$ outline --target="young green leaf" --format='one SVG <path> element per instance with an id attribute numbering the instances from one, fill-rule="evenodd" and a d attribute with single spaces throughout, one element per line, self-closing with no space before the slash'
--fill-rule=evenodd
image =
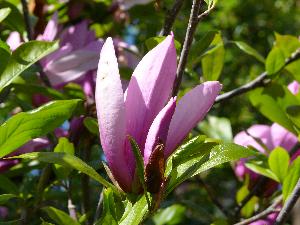
<path id="1" fill-rule="evenodd" d="M 167 37 L 161 36 L 155 36 L 157 37 L 152 37 L 147 39 L 145 42 L 145 44 L 148 50 L 149 51 L 156 46 L 166 38 Z M 177 52 L 180 51 L 181 47 L 180 41 L 179 43 L 177 40 L 174 40 L 175 47 Z"/>
<path id="2" fill-rule="evenodd" d="M 285 179 L 284 178 L 282 189 L 284 202 L 286 200 L 292 192 L 300 176 L 300 157 L 296 158 L 298 159 L 295 159 L 291 165 L 291 166 Z"/>
<path id="3" fill-rule="evenodd" d="M 282 147 L 278 147 L 274 149 L 269 156 L 268 161 L 269 166 L 272 171 L 278 178 L 281 183 L 283 183 L 288 171 L 289 163 L 290 158 L 288 152 L 284 149 Z"/>
<path id="4" fill-rule="evenodd" d="M 299 105 L 300 103 L 296 96 L 295 96 L 285 87 L 275 83 L 273 83 L 263 88 L 258 88 L 250 92 L 249 96 L 252 104 L 255 107 L 265 116 L 272 121 L 277 123 L 284 127 L 288 130 L 296 134 L 298 133 L 294 130 L 294 125 L 292 121 L 295 116 L 287 114 L 287 109 L 291 106 Z"/>
<path id="5" fill-rule="evenodd" d="M 68 215 L 68 214 L 61 210 L 57 209 L 53 207 L 45 207 L 43 208 L 42 208 L 54 222 L 60 225 L 71 225 L 69 224 L 76 225 L 80 225 L 80 223 L 79 223 Z"/>
<path id="6" fill-rule="evenodd" d="M 115 225 L 119 224 L 116 222 L 118 221 L 116 217 L 116 203 L 114 198 L 112 189 L 108 188 L 103 191 L 103 209 L 102 216 L 100 220 L 96 222 L 96 225 Z"/>
<path id="7" fill-rule="evenodd" d="M 182 224 L 184 221 L 185 217 L 186 207 L 182 205 L 178 204 L 174 204 L 174 205 L 168 207 L 160 210 L 152 217 L 154 218 L 152 218 L 155 224 L 156 225 L 175 224 Z"/>
<path id="8" fill-rule="evenodd" d="M 1 61 L 0 66 L 0 74 L 2 73 L 6 66 L 10 58 L 11 54 L 10 48 L 9 47 L 6 43 L 1 40 L 0 41 L 0 63 Z"/>
<path id="9" fill-rule="evenodd" d="M 5 87 L 11 83 L 19 75 L 33 64 L 45 56 L 52 52 L 58 48 L 58 42 L 32 41 L 24 43 L 13 52 L 5 68 L 0 77 L 0 91 Z"/>
<path id="10" fill-rule="evenodd" d="M 54 101 L 40 107 L 31 111 L 18 113 L 18 114 L 12 117 L 0 126 L 0 158 L 12 152 L 16 149 L 30 140 L 34 138 L 43 136 L 62 124 L 66 120 L 74 113 L 80 101 L 81 100 L 63 100 L 59 101 Z"/>
<path id="11" fill-rule="evenodd" d="M 268 75 L 272 75 L 278 72 L 284 67 L 286 58 L 285 57 L 283 52 L 282 49 L 276 46 L 275 46 L 270 52 L 267 57 L 266 62 L 266 70 L 268 74 Z"/>
<path id="12" fill-rule="evenodd" d="M 112 184 L 107 181 L 92 168 L 83 161 L 75 156 L 62 152 L 31 152 L 33 153 L 28 153 L 20 155 L 11 158 L 18 158 L 36 160 L 43 162 L 49 163 L 58 164 L 65 167 L 74 169 L 79 171 L 87 175 L 104 186 L 106 187 L 110 187 L 115 190 L 116 189 Z"/>
<path id="13" fill-rule="evenodd" d="M 73 143 L 69 142 L 68 138 L 62 137 L 59 139 L 59 141 L 54 150 L 54 152 L 63 152 L 72 155 L 74 155 L 74 147 Z M 65 167 L 64 167 L 60 165 L 54 164 L 56 174 L 60 179 L 64 179 L 65 178 L 69 175 L 72 170 L 72 169 Z"/>
<path id="14" fill-rule="evenodd" d="M 218 80 L 219 77 L 222 71 L 223 66 L 224 62 L 225 54 L 224 44 L 220 33 L 218 33 L 214 38 L 214 39 L 211 44 L 211 46 L 216 46 L 211 50 L 209 51 L 203 56 L 201 61 L 204 79 L 208 81 L 214 80 Z"/>
<path id="15" fill-rule="evenodd" d="M 16 6 L 8 1 L 3 0 L 1 1 L 0 2 L 0 8 L 10 8 L 10 13 L 8 14 L 3 22 L 3 24 L 7 25 L 8 26 L 13 30 L 18 31 L 21 35 L 25 30 L 25 26 L 24 19 L 22 14 Z"/>
<path id="16" fill-rule="evenodd" d="M 232 43 L 236 44 L 237 47 L 241 50 L 247 54 L 252 56 L 258 60 L 259 61 L 263 63 L 265 63 L 265 58 L 255 49 L 251 47 L 251 46 L 244 42 L 240 41 L 235 41 Z"/>
<path id="17" fill-rule="evenodd" d="M 0 23 L 10 14 L 11 10 L 10 8 L 1 8 L 0 11 Z"/>

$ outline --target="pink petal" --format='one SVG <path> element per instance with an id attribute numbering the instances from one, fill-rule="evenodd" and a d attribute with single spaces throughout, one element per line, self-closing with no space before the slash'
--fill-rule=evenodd
<path id="1" fill-rule="evenodd" d="M 89 71 L 97 68 L 98 54 L 95 52 L 83 50 L 77 50 L 59 59 L 48 65 L 45 71 L 49 74 L 49 79 L 53 86 L 57 85 L 75 80 L 79 78 Z"/>
<path id="2" fill-rule="evenodd" d="M 288 85 L 288 89 L 295 95 L 299 92 L 300 85 L 299 84 L 297 81 L 294 81 Z"/>
<path id="3" fill-rule="evenodd" d="M 174 113 L 176 105 L 176 98 L 171 98 L 167 105 L 161 110 L 154 120 L 149 130 L 146 141 L 144 153 L 144 161 L 145 165 L 147 164 L 150 156 L 156 144 L 161 141 L 161 143 L 165 145 L 166 144 L 167 136 L 171 119 Z"/>
<path id="4" fill-rule="evenodd" d="M 44 68 L 44 70 L 47 70 L 47 68 L 50 64 L 51 63 L 58 59 L 67 55 L 72 51 L 72 47 L 70 44 L 66 44 L 68 45 L 63 46 L 56 51 L 48 55 L 39 61 Z"/>
<path id="5" fill-rule="evenodd" d="M 234 138 L 234 143 L 245 146 L 251 146 L 263 153 L 265 153 L 264 149 L 253 137 L 260 139 L 266 146 L 271 151 L 274 147 L 272 142 L 271 133 L 271 127 L 267 125 L 253 125 L 246 131 L 252 136 L 250 136 L 244 131 L 241 132 L 237 134 Z"/>
<path id="6" fill-rule="evenodd" d="M 295 146 L 298 141 L 297 137 L 292 133 L 287 130 L 278 124 L 274 123 L 271 127 L 271 136 L 274 148 L 278 146 L 280 146 L 289 151 Z"/>
<path id="7" fill-rule="evenodd" d="M 166 147 L 165 153 L 167 157 L 173 152 L 184 139 L 188 134 L 191 130 L 194 127 L 202 120 L 209 110 L 213 104 L 218 94 L 222 87 L 220 83 L 216 81 L 206 82 L 194 88 L 182 97 L 179 101 L 172 119 L 169 130 Z"/>
<path id="8" fill-rule="evenodd" d="M 108 37 L 101 51 L 97 74 L 96 87 L 96 95 L 95 97 L 97 112 L 100 134 L 101 143 L 110 168 L 115 178 L 124 191 L 130 191 L 131 178 L 126 160 L 124 148 L 124 144 L 126 137 L 126 122 L 124 98 L 118 67 L 117 58 L 116 58 L 112 39 Z"/>
<path id="9" fill-rule="evenodd" d="M 49 21 L 45 29 L 43 34 L 39 39 L 46 41 L 53 41 L 55 38 L 58 32 L 58 16 L 57 12 L 55 12 L 52 17 Z"/>
<path id="10" fill-rule="evenodd" d="M 173 37 L 169 36 L 166 39 L 145 55 L 136 68 L 131 79 L 127 90 L 125 104 L 126 104 L 127 126 L 128 134 L 132 136 L 137 142 L 141 150 L 143 151 L 146 138 L 149 129 L 155 117 L 164 106 L 170 97 L 171 91 L 176 74 L 176 52 Z M 126 151 L 129 158 L 129 164 L 134 166 L 134 158 L 129 146 L 127 143 Z"/>
<path id="11" fill-rule="evenodd" d="M 22 44 L 21 38 L 19 33 L 15 31 L 14 31 L 12 32 L 11 32 L 9 36 L 6 41 L 6 42 L 9 46 L 12 51 L 13 51 L 17 48 Z"/>

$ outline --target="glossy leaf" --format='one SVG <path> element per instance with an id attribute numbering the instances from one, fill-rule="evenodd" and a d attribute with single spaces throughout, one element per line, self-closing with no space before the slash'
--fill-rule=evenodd
<path id="1" fill-rule="evenodd" d="M 45 56 L 52 52 L 58 48 L 58 43 L 56 42 L 31 41 L 30 42 L 24 43 L 13 52 L 8 62 L 6 67 L 0 76 L 0 91 L 5 87 L 8 85 L 19 75 L 33 64 Z"/>
<path id="2" fill-rule="evenodd" d="M 290 158 L 288 152 L 284 149 L 280 147 L 278 147 L 273 150 L 273 152 L 272 150 L 269 156 L 268 161 L 269 166 L 272 171 L 278 178 L 281 183 L 282 183 L 286 176 L 288 171 L 289 163 Z"/>
<path id="3" fill-rule="evenodd" d="M 10 14 L 11 10 L 10 8 L 1 8 L 0 11 L 0 23 Z"/>
<path id="4" fill-rule="evenodd" d="M 215 36 L 213 42 L 212 40 L 211 46 L 215 46 L 203 56 L 201 62 L 202 66 L 203 76 L 206 81 L 218 80 L 218 79 L 221 74 L 224 62 L 225 55 L 225 51 L 223 41 L 221 36 L 220 33 Z"/>
<path id="5" fill-rule="evenodd" d="M 292 106 L 299 105 L 298 99 L 285 87 L 275 83 L 263 88 L 258 88 L 250 92 L 249 96 L 252 104 L 255 107 L 266 117 L 272 121 L 277 123 L 284 127 L 288 130 L 296 134 L 293 123 L 290 119 L 297 117 L 292 115 L 290 117 L 287 113 L 288 108 Z"/>
<path id="6" fill-rule="evenodd" d="M 285 59 L 286 59 L 282 50 L 281 49 L 281 48 L 275 46 L 270 52 L 267 57 L 266 62 L 266 70 L 268 74 L 268 75 L 272 75 L 278 72 L 284 67 L 285 63 Z"/>
<path id="7" fill-rule="evenodd" d="M 68 215 L 68 214 L 61 210 L 57 209 L 53 207 L 44 207 L 43 209 L 54 222 L 60 225 L 71 225 L 69 224 L 76 225 L 80 225 L 80 223 L 79 223 Z"/>
<path id="8" fill-rule="evenodd" d="M 66 153 L 60 152 L 31 152 L 33 153 L 28 153 L 20 155 L 13 157 L 14 158 L 18 158 L 36 160 L 43 162 L 57 164 L 68 168 L 77 170 L 87 175 L 98 182 L 106 187 L 110 187 L 114 189 L 115 190 L 114 186 L 103 178 L 102 176 L 98 174 L 95 170 L 80 159 L 75 156 Z"/>
<path id="9" fill-rule="evenodd" d="M 178 204 L 175 204 L 173 205 L 163 209 L 161 209 L 153 216 L 153 220 L 155 224 L 156 225 L 163 225 L 167 224 L 169 225 L 182 224 L 184 221 L 185 217 L 186 207 L 182 205 Z"/>
<path id="10" fill-rule="evenodd" d="M 148 212 L 148 206 L 147 201 L 145 195 L 144 195 L 126 212 L 126 209 L 124 215 L 119 222 L 119 225 L 133 225 L 140 224 L 143 220 Z"/>
<path id="11" fill-rule="evenodd" d="M 223 163 L 237 160 L 241 158 L 246 158 L 255 154 L 254 151 L 239 145 L 229 143 L 227 144 L 222 144 L 214 146 L 212 150 L 202 156 L 194 158 L 184 163 L 173 169 L 169 177 L 170 179 L 167 189 L 167 194 L 172 190 L 179 184 L 185 180 L 200 173 L 217 166 L 223 164 Z M 201 149 L 198 150 L 201 151 Z"/>
<path id="12" fill-rule="evenodd" d="M 30 140 L 34 138 L 43 136 L 52 131 L 70 117 L 75 111 L 80 101 L 81 100 L 62 100 L 60 101 L 54 101 L 40 107 L 31 111 L 18 113 L 18 114 L 12 117 L 0 126 L 0 158 L 10 153 Z"/>
<path id="13" fill-rule="evenodd" d="M 109 189 L 105 189 L 103 193 L 103 209 L 102 218 L 98 221 L 97 221 L 96 225 L 116 225 L 118 224 L 116 216 L 116 203 L 114 198 L 112 189 L 108 188 Z"/>
<path id="14" fill-rule="evenodd" d="M 259 61 L 263 63 L 265 63 L 265 60 L 263 56 L 256 50 L 246 43 L 241 41 L 234 41 L 234 42 L 238 48 L 247 54 L 252 56 L 258 60 Z"/>
<path id="15" fill-rule="evenodd" d="M 283 199 L 286 200 L 292 192 L 300 176 L 300 157 L 299 157 L 295 160 L 294 160 L 292 164 L 290 169 L 289 170 L 287 175 L 283 182 L 282 190 L 283 194 Z"/>

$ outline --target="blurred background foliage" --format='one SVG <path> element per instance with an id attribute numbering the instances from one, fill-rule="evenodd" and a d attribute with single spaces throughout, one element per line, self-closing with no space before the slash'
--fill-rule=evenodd
<path id="1" fill-rule="evenodd" d="M 223 92 L 228 91 L 248 82 L 253 79 L 265 70 L 265 65 L 236 46 L 235 41 L 242 41 L 253 47 L 265 58 L 272 47 L 276 32 L 280 34 L 290 34 L 299 37 L 300 17 L 300 0 L 249 0 L 245 1 L 233 0 L 219 0 L 216 9 L 200 23 L 196 32 L 190 59 L 196 59 L 199 55 L 197 44 L 208 32 L 215 31 L 219 32 L 221 39 L 216 41 L 223 42 L 224 50 L 219 51 L 220 60 L 224 60 L 224 64 L 220 71 L 220 81 L 223 85 Z M 146 40 L 159 34 L 164 22 L 165 16 L 174 1 L 168 0 L 158 0 L 145 5 L 136 5 L 128 11 L 121 10 L 108 0 L 72 0 L 68 1 L 44 0 L 30 0 L 31 21 L 35 24 L 35 36 L 43 31 L 47 21 L 52 15 L 54 11 L 58 11 L 60 23 L 66 26 L 77 23 L 83 19 L 88 19 L 91 23 L 90 28 L 96 32 L 97 37 L 104 38 L 110 36 L 119 37 L 131 44 L 136 45 L 142 56 L 148 50 L 145 44 Z M 215 207 L 204 188 L 199 186 L 199 178 L 192 178 L 178 188 L 162 206 L 162 210 L 145 224 L 208 224 L 220 218 L 215 224 L 222 224 L 223 214 Z M 194 133 L 205 133 L 210 137 L 230 141 L 236 133 L 256 123 L 270 124 L 270 122 L 253 107 L 245 94 L 214 106 L 207 120 L 198 126 Z M 236 192 L 243 185 L 236 180 L 231 165 L 227 164 L 205 174 L 201 178 L 212 188 L 214 193 L 229 211 L 233 209 Z M 6 40 L 10 31 L 18 30 L 23 33 L 25 25 L 18 12 L 22 8 L 19 0 L 0 1 L 0 6 L 15 5 L 16 10 L 13 21 L 6 20 L 0 27 L 1 40 Z M 200 61 L 189 64 L 183 79 L 181 94 L 205 79 Z M 179 43 L 183 42 L 192 1 L 186 0 L 172 29 L 176 39 Z M 48 188 L 45 194 L 46 198 L 55 205 L 61 208 L 61 202 L 66 202 L 66 196 L 61 194 L 62 189 L 59 184 L 53 183 L 54 188 Z M 24 190 L 24 198 L 31 200 L 33 193 L 32 187 L 37 181 L 37 175 L 33 172 L 23 176 L 20 189 Z M 22 164 L 5 174 L 14 180 L 18 180 L 27 168 L 26 162 Z M 96 205 L 98 199 L 99 187 L 91 184 L 91 205 Z M 98 158 L 99 160 L 92 161 L 93 165 L 100 165 L 99 148 L 94 145 L 90 158 Z M 294 79 L 286 72 L 282 72 L 281 76 L 276 78 L 287 84 Z M 79 14 L 72 14 L 73 7 L 81 10 Z M 73 194 L 74 202 L 79 201 L 81 196 Z M 80 183 L 73 182 L 74 190 L 80 187 Z M 42 10 L 45 5 L 50 5 L 47 11 Z M 16 97 L 17 104 L 23 101 Z M 52 200 L 59 197 L 61 201 Z M 2 119 L 6 112 L 2 111 Z M 25 202 L 17 201 L 19 205 Z M 84 149 L 84 142 L 80 145 Z M 0 189 L 6 189 L 1 185 Z M 164 215 L 174 215 L 169 217 Z M 36 224 L 33 220 L 32 224 Z"/>

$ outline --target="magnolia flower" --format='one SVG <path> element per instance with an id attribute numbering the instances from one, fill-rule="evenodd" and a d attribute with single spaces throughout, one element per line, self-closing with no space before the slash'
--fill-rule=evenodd
<path id="1" fill-rule="evenodd" d="M 245 146 L 252 146 L 263 154 L 267 154 L 264 148 L 254 139 L 257 138 L 261 140 L 261 141 L 270 151 L 279 146 L 280 146 L 289 151 L 295 146 L 298 141 L 297 137 L 295 135 L 276 123 L 270 126 L 268 125 L 254 125 L 247 129 L 247 132 L 243 131 L 237 134 L 234 138 L 234 143 Z M 242 160 L 238 161 L 235 169 L 236 176 L 243 178 L 248 173 L 252 179 L 256 178 L 258 175 L 247 168 L 245 166 L 246 159 L 241 159 Z M 293 158 L 299 153 L 295 153 L 295 155 L 291 157 Z"/>
<path id="2" fill-rule="evenodd" d="M 268 125 L 254 125 L 247 129 L 247 132 L 243 131 L 237 134 L 234 139 L 234 143 L 246 146 L 251 146 L 263 153 L 266 154 L 265 149 L 254 139 L 256 138 L 260 139 L 262 142 L 270 151 L 279 146 L 280 146 L 289 151 L 295 146 L 299 139 L 295 135 L 276 123 L 270 126 Z M 247 168 L 245 166 L 246 159 L 242 159 L 236 163 L 235 172 L 238 177 L 243 178 L 246 174 L 250 174 L 250 178 L 254 179 L 258 177 L 258 175 Z M 293 94 L 297 94 L 300 86 L 298 82 L 294 81 L 288 87 Z M 290 158 L 295 159 L 300 153 L 300 149 Z"/>
<path id="3" fill-rule="evenodd" d="M 147 173 L 147 168 L 151 167 L 151 163 L 157 157 L 161 155 L 162 159 L 166 160 L 170 155 L 181 143 L 195 125 L 202 120 L 211 107 L 222 86 L 216 81 L 204 83 L 195 87 L 185 95 L 176 104 L 176 97 L 170 98 L 176 74 L 176 53 L 173 36 L 168 36 L 166 39 L 146 54 L 135 69 L 125 93 L 123 93 L 118 66 L 117 60 L 112 39 L 108 37 L 101 51 L 97 74 L 96 88 L 96 92 L 95 96 L 101 143 L 109 166 L 114 178 L 125 192 L 132 192 L 134 188 L 135 166 L 135 160 L 128 138 L 128 134 L 137 142 L 144 160 L 145 167 Z M 148 177 L 150 181 L 152 177 Z"/>

